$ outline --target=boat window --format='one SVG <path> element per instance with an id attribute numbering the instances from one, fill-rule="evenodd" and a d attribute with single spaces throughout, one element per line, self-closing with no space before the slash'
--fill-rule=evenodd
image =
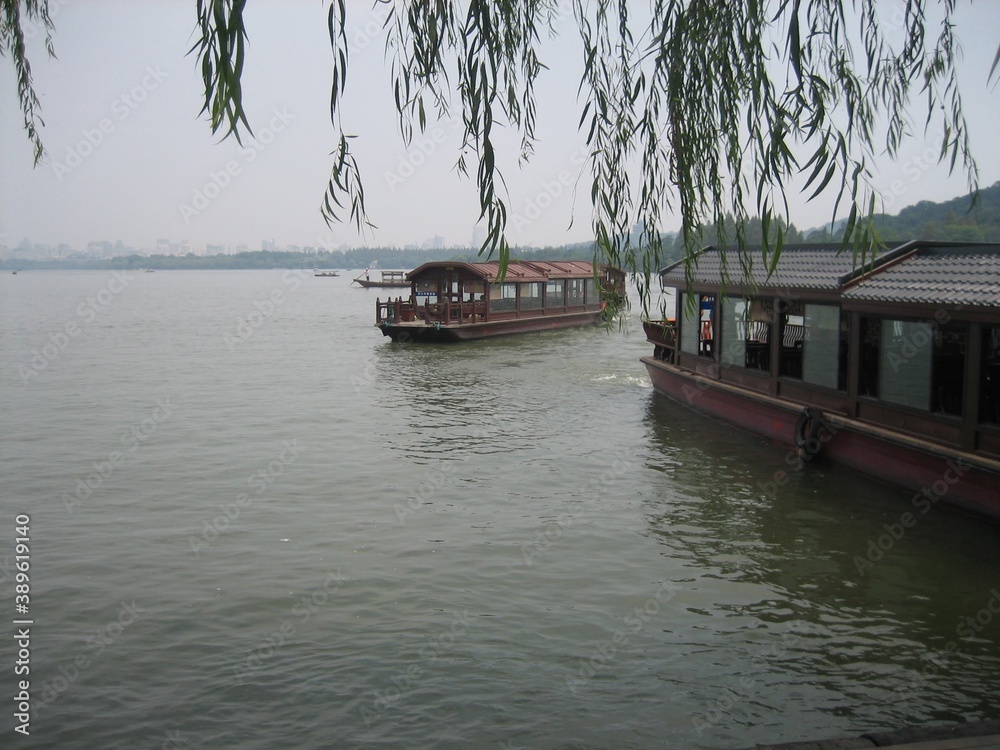
<path id="1" fill-rule="evenodd" d="M 784 301 L 781 306 L 780 325 L 779 372 L 780 376 L 798 379 L 802 379 L 802 356 L 805 333 L 805 313 L 804 304 L 799 301 Z"/>
<path id="2" fill-rule="evenodd" d="M 468 301 L 480 300 L 485 292 L 485 281 L 478 279 L 465 279 L 462 284 L 463 297 Z"/>
<path id="3" fill-rule="evenodd" d="M 699 344 L 698 353 L 702 356 L 714 358 L 715 309 L 715 295 L 699 295 L 699 321 L 698 336 Z"/>
<path id="4" fill-rule="evenodd" d="M 839 307 L 831 305 L 805 304 L 804 335 L 802 343 L 802 378 L 805 382 L 833 389 L 844 390 L 846 385 L 846 370 L 841 367 L 842 361 L 846 368 L 842 352 L 846 352 L 846 331 L 842 331 Z M 843 371 L 844 381 L 840 379 Z"/>
<path id="5" fill-rule="evenodd" d="M 881 325 L 879 319 L 868 317 L 862 317 L 860 335 L 860 358 L 858 380 L 858 392 L 860 396 L 878 397 L 879 369 L 879 357 L 881 334 Z"/>
<path id="6" fill-rule="evenodd" d="M 878 397 L 887 402 L 938 413 L 959 416 L 963 413 L 965 366 L 968 331 L 968 324 L 951 322 L 940 324 L 934 321 L 916 321 L 862 318 L 861 337 L 861 358 L 859 372 L 859 395 Z M 985 391 L 981 391 L 980 402 L 985 409 L 984 397 Z M 984 339 L 984 374 L 986 352 Z"/>
<path id="7" fill-rule="evenodd" d="M 941 324 L 936 324 L 933 329 L 932 394 L 931 411 L 952 415 L 961 416 L 963 412 L 964 376 L 965 356 L 968 330 L 966 323 L 949 322 Z"/>
<path id="8" fill-rule="evenodd" d="M 587 278 L 585 281 L 586 304 L 596 304 L 601 301 L 599 291 L 596 282 L 594 278 Z"/>
<path id="9" fill-rule="evenodd" d="M 919 321 L 881 320 L 881 343 L 879 357 L 879 381 L 878 388 L 879 398 L 892 403 L 925 410 L 929 410 L 931 403 L 931 377 L 934 330 L 928 323 Z"/>
<path id="10" fill-rule="evenodd" d="M 502 284 L 491 284 L 490 289 L 490 312 L 511 311 L 516 309 L 517 283 L 504 283 Z"/>
<path id="11" fill-rule="evenodd" d="M 525 282 L 520 284 L 521 293 L 520 304 L 520 309 L 524 310 L 531 309 L 540 309 L 542 306 L 542 286 L 540 282 Z"/>
<path id="12" fill-rule="evenodd" d="M 546 291 L 546 298 L 545 307 L 563 307 L 565 304 L 565 296 L 564 281 L 561 279 L 552 279 L 547 282 Z"/>
<path id="13" fill-rule="evenodd" d="M 686 353 L 697 354 L 699 350 L 699 312 L 696 305 L 697 295 L 693 296 L 685 293 L 679 293 L 680 300 L 679 313 L 681 321 L 681 350 Z"/>
<path id="14" fill-rule="evenodd" d="M 774 304 L 772 298 L 752 298 L 747 301 L 748 305 L 745 329 L 745 366 L 750 369 L 754 369 L 770 373 L 770 345 L 773 322 L 773 312 Z"/>
<path id="15" fill-rule="evenodd" d="M 722 302 L 721 360 L 724 365 L 744 367 L 746 363 L 746 321 L 748 306 L 747 301 L 741 298 L 724 298 Z"/>
<path id="16" fill-rule="evenodd" d="M 980 387 L 979 402 L 980 409 L 979 420 L 984 423 L 1000 424 L 1000 327 L 992 327 L 984 326 L 982 330 Z"/>
<path id="17" fill-rule="evenodd" d="M 582 305 L 585 303 L 584 288 L 584 279 L 571 279 L 567 281 L 567 305 Z"/>

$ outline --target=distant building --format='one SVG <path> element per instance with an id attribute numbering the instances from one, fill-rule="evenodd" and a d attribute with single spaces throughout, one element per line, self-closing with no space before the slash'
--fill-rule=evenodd
<path id="1" fill-rule="evenodd" d="M 472 249 L 477 250 L 482 246 L 486 239 L 486 228 L 481 225 L 476 225 L 473 230 L 472 237 Z"/>
<path id="2" fill-rule="evenodd" d="M 98 241 L 88 241 L 86 254 L 92 258 L 99 259 L 108 258 L 112 256 L 114 247 L 112 243 L 106 240 Z"/>

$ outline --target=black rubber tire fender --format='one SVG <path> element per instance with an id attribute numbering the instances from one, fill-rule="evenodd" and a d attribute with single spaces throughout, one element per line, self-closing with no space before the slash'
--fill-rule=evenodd
<path id="1" fill-rule="evenodd" d="M 818 455 L 824 442 L 820 438 L 820 432 L 825 428 L 829 431 L 829 426 L 821 410 L 815 407 L 806 407 L 800 414 L 797 420 L 794 431 L 794 440 L 796 448 L 800 450 L 807 450 L 814 455 Z"/>

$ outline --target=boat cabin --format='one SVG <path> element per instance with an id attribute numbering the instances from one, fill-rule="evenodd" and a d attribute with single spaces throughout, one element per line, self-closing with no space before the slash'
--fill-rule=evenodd
<path id="1" fill-rule="evenodd" d="M 440 339 L 450 337 L 439 335 L 443 328 L 456 328 L 454 338 L 471 338 L 473 333 L 481 334 L 532 330 L 529 321 L 544 327 L 560 327 L 592 318 L 602 310 L 606 294 L 624 294 L 624 271 L 581 261 L 523 261 L 511 260 L 501 279 L 499 262 L 466 263 L 462 262 L 428 262 L 407 274 L 411 287 L 409 298 L 378 300 L 376 306 L 376 323 L 386 335 L 394 335 L 408 329 L 411 340 L 416 340 L 421 327 L 432 327 L 437 335 L 429 338 Z M 461 336 L 457 327 L 492 323 L 492 327 L 465 330 Z"/>

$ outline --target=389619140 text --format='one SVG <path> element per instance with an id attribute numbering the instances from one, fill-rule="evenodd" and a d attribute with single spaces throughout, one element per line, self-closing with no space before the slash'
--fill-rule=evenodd
<path id="1" fill-rule="evenodd" d="M 15 731 L 26 736 L 30 734 L 31 700 L 30 683 L 31 629 L 34 621 L 30 617 L 30 517 L 26 514 L 20 514 L 15 517 L 15 556 L 15 605 L 16 619 L 13 620 L 16 651 L 14 670 L 16 681 L 14 698 L 15 704 Z"/>

